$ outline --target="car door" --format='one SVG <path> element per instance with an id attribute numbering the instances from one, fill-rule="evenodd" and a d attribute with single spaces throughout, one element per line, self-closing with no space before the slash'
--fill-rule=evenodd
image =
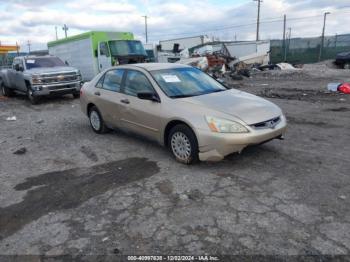
<path id="1" fill-rule="evenodd" d="M 140 99 L 136 96 L 138 92 L 153 92 L 158 96 L 151 83 L 145 74 L 136 70 L 127 70 L 124 82 L 122 93 L 123 98 L 121 102 L 124 104 L 121 113 L 121 120 L 123 127 L 127 128 L 127 129 L 147 137 L 151 139 L 159 141 L 160 137 L 160 132 L 161 122 L 159 116 L 161 108 L 161 103 L 154 101 Z"/>
<path id="2" fill-rule="evenodd" d="M 19 59 L 14 59 L 13 63 L 12 68 L 8 70 L 8 77 L 10 88 L 17 89 L 16 84 L 16 79 L 17 81 L 16 76 L 17 72 L 15 68 L 16 68 L 16 64 L 19 64 Z"/>
<path id="3" fill-rule="evenodd" d="M 114 127 L 119 127 L 120 125 L 121 100 L 123 99 L 122 94 L 120 93 L 124 75 L 125 69 L 111 69 L 106 72 L 100 79 L 94 89 L 92 94 L 94 97 L 93 102 L 97 107 L 102 115 L 102 117 L 107 124 Z"/>
<path id="4" fill-rule="evenodd" d="M 23 72 L 24 72 L 24 64 L 22 59 L 20 59 L 19 58 L 18 63 L 20 70 L 15 72 L 15 81 L 16 89 L 21 90 L 19 91 L 25 92 L 27 91 L 27 87 L 25 83 Z"/>
<path id="5" fill-rule="evenodd" d="M 98 46 L 98 62 L 99 70 L 100 72 L 110 67 L 111 67 L 111 58 L 107 43 L 108 42 L 100 42 Z"/>

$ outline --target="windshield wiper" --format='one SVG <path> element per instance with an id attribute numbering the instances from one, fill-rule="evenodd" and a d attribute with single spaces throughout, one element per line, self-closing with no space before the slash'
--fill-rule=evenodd
<path id="1" fill-rule="evenodd" d="M 182 98 L 194 96 L 195 95 L 190 94 L 192 95 L 175 95 L 169 97 L 171 98 Z"/>
<path id="2" fill-rule="evenodd" d="M 211 92 L 212 93 L 218 92 L 227 91 L 227 89 L 219 89 Z"/>

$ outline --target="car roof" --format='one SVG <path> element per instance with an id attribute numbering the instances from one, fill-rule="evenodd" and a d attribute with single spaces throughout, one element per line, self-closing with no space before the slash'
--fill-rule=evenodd
<path id="1" fill-rule="evenodd" d="M 148 71 L 160 70 L 165 69 L 184 68 L 191 67 L 186 65 L 174 63 L 138 63 L 136 64 L 128 64 L 127 66 L 131 68 L 134 67 L 142 68 Z"/>

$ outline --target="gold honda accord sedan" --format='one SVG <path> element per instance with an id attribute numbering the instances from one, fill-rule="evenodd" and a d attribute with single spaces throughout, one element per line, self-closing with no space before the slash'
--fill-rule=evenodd
<path id="1" fill-rule="evenodd" d="M 80 98 L 82 110 L 89 118 L 92 129 L 97 133 L 103 133 L 110 129 L 117 128 L 141 135 L 168 147 L 179 162 L 190 164 L 199 160 L 204 161 L 217 161 L 234 152 L 239 152 L 249 145 L 258 144 L 277 138 L 282 139 L 286 128 L 286 119 L 280 108 L 271 102 L 251 94 L 234 89 L 229 89 L 208 75 L 198 69 L 180 64 L 162 63 L 146 63 L 142 64 L 123 65 L 110 68 L 102 72 L 91 81 L 83 85 Z"/>

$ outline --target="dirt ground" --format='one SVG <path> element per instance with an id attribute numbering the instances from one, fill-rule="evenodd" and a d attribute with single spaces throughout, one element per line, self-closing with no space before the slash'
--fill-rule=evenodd
<path id="1" fill-rule="evenodd" d="M 166 149 L 155 144 L 117 131 L 103 135 L 93 133 L 86 117 L 80 112 L 79 101 L 70 97 L 45 99 L 41 104 L 33 106 L 22 96 L 8 99 L 0 96 L 0 255 L 7 255 L 76 255 L 89 259 L 88 255 L 112 255 L 127 254 L 154 255 L 161 254 L 184 255 L 223 254 L 246 255 L 333 255 L 350 254 L 350 96 L 327 92 L 327 82 L 350 81 L 350 71 L 326 68 L 321 65 L 293 71 L 270 71 L 254 73 L 252 77 L 233 83 L 239 89 L 262 96 L 279 105 L 287 116 L 289 126 L 285 141 L 275 140 L 265 144 L 248 148 L 240 154 L 234 154 L 217 163 L 201 163 L 197 165 L 187 166 L 177 163 Z M 17 121 L 5 121 L 9 116 L 16 116 Z"/>

